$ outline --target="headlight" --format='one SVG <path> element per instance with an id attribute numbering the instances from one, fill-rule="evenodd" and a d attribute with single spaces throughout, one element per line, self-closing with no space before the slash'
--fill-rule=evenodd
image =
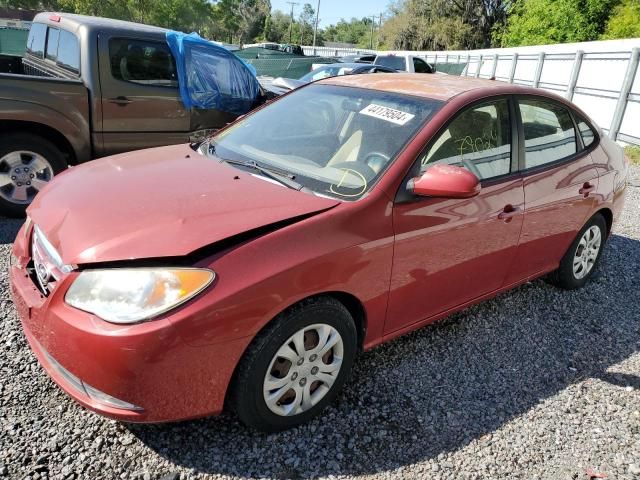
<path id="1" fill-rule="evenodd" d="M 215 274 L 211 270 L 191 268 L 133 268 L 125 269 L 87 270 L 80 273 L 67 292 L 65 298 L 66 303 L 78 309 L 92 313 L 109 322 L 124 324 L 134 323 L 151 318 L 174 308 L 192 298 L 206 288 L 215 279 Z"/>

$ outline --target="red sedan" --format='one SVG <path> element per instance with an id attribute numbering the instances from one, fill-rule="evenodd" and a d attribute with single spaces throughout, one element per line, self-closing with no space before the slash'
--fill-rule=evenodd
<path id="1" fill-rule="evenodd" d="M 246 425 L 273 432 L 310 420 L 335 398 L 348 377 L 356 354 L 544 274 L 556 286 L 571 289 L 583 286 L 593 272 L 624 201 L 628 164 L 621 149 L 571 103 L 545 91 L 478 79 L 400 74 L 338 77 L 305 86 L 238 121 L 199 146 L 173 146 L 114 156 L 68 170 L 43 190 L 28 210 L 28 219 L 14 242 L 11 271 L 12 292 L 30 345 L 49 375 L 80 404 L 109 417 L 132 422 L 160 422 L 216 414 L 228 405 Z"/>

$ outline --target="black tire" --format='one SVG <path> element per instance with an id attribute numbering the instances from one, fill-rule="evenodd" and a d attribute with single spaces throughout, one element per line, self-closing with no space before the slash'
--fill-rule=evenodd
<path id="1" fill-rule="evenodd" d="M 559 268 L 550 274 L 547 279 L 550 283 L 560 288 L 570 290 L 581 288 L 585 285 L 598 266 L 605 244 L 607 236 L 607 224 L 605 218 L 598 212 L 584 225 L 563 257 L 560 263 Z M 600 247 L 593 265 L 586 275 L 581 278 L 577 278 L 574 272 L 573 265 L 574 258 L 579 247 L 580 241 L 587 230 L 594 226 L 600 230 L 601 240 Z"/>
<path id="2" fill-rule="evenodd" d="M 67 168 L 65 157 L 61 151 L 51 142 L 40 136 L 34 134 L 17 132 L 17 133 L 4 134 L 0 135 L 0 159 L 12 152 L 23 150 L 36 153 L 43 157 L 49 164 L 55 175 Z M 4 215 L 10 217 L 20 218 L 25 216 L 25 211 L 29 204 L 13 202 L 0 196 L 0 215 Z M 0 163 L 0 173 L 7 173 L 9 170 L 6 165 Z M 6 188 L 14 188 L 10 186 Z"/>
<path id="3" fill-rule="evenodd" d="M 333 401 L 348 378 L 357 352 L 357 335 L 353 318 L 343 304 L 331 297 L 316 297 L 302 302 L 287 310 L 274 319 L 272 323 L 256 336 L 239 364 L 230 390 L 229 407 L 235 411 L 242 423 L 255 429 L 267 432 L 279 431 L 294 427 L 308 421 L 319 414 L 327 405 Z M 263 387 L 266 374 L 272 360 L 282 345 L 298 331 L 306 327 L 319 323 L 329 325 L 338 331 L 343 342 L 342 364 L 333 384 L 317 404 L 305 411 L 291 416 L 281 416 L 270 410 L 264 398 Z"/>

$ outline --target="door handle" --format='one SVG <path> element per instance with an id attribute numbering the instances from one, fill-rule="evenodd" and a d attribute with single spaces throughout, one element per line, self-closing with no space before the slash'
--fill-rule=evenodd
<path id="1" fill-rule="evenodd" d="M 121 106 L 125 106 L 133 101 L 124 96 L 119 96 L 117 97 L 108 99 L 109 103 L 114 103 Z"/>
<path id="2" fill-rule="evenodd" d="M 521 210 L 519 207 L 514 207 L 513 205 L 509 204 L 504 207 L 503 211 L 499 213 L 498 218 L 498 219 L 503 220 L 507 223 L 511 221 L 513 217 L 519 214 Z"/>
<path id="3" fill-rule="evenodd" d="M 590 182 L 585 182 L 582 188 L 579 189 L 579 194 L 583 195 L 586 199 L 589 195 L 593 190 L 595 190 L 595 186 L 589 183 Z"/>

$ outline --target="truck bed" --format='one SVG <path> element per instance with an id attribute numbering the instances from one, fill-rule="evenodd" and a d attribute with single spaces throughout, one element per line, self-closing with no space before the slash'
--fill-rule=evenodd
<path id="1" fill-rule="evenodd" d="M 0 61 L 0 123 L 26 121 L 49 127 L 61 133 L 71 145 L 75 153 L 75 161 L 82 162 L 90 159 L 92 153 L 90 121 L 90 100 L 89 91 L 80 79 L 65 79 L 14 73 L 1 73 L 13 70 L 21 71 L 15 66 L 22 64 L 3 57 Z"/>
<path id="2" fill-rule="evenodd" d="M 0 73 L 22 74 L 24 73 L 22 61 L 21 57 L 6 55 L 0 55 Z"/>

